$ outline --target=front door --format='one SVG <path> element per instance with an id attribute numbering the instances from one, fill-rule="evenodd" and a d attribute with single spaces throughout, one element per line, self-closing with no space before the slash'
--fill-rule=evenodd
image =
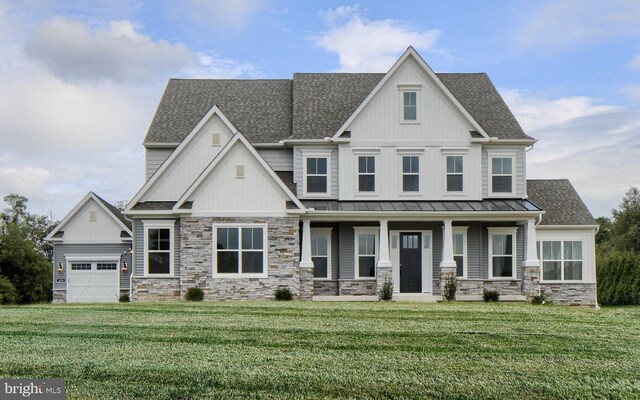
<path id="1" fill-rule="evenodd" d="M 400 272 L 400 293 L 418 293 L 422 292 L 422 270 L 421 233 L 417 232 L 405 233 L 400 232 Z"/>

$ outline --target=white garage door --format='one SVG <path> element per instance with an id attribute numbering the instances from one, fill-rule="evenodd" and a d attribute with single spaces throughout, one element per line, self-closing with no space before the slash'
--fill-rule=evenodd
<path id="1" fill-rule="evenodd" d="M 71 262 L 69 265 L 68 275 L 67 302 L 116 302 L 119 296 L 118 281 L 118 264 L 115 262 L 86 262 Z"/>

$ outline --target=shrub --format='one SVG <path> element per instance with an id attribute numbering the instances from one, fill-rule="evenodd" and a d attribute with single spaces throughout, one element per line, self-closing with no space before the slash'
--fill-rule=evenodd
<path id="1" fill-rule="evenodd" d="M 285 287 L 281 288 L 276 289 L 274 296 L 275 296 L 275 300 L 282 301 L 288 301 L 293 299 L 293 295 L 289 288 Z"/>
<path id="2" fill-rule="evenodd" d="M 444 296 L 447 301 L 454 301 L 455 299 L 457 288 L 457 278 L 455 273 L 448 273 L 445 278 Z"/>
<path id="3" fill-rule="evenodd" d="M 393 292 L 393 282 L 390 278 L 385 278 L 384 282 L 383 282 L 381 290 L 379 292 L 379 299 L 383 301 L 390 301 L 392 300 Z"/>
<path id="4" fill-rule="evenodd" d="M 187 301 L 196 302 L 203 301 L 204 297 L 204 293 L 202 289 L 196 287 L 192 287 L 187 290 L 185 294 L 185 300 Z"/>
<path id="5" fill-rule="evenodd" d="M 8 278 L 4 277 L 5 276 L 0 276 L 0 304 L 14 304 L 18 303 L 20 299 L 18 292 L 15 287 Z"/>
<path id="6" fill-rule="evenodd" d="M 597 258 L 597 288 L 598 302 L 602 305 L 608 306 L 625 305 L 640 305 L 640 255 L 636 253 L 628 251 L 621 251 L 610 249 L 605 256 Z"/>
<path id="7" fill-rule="evenodd" d="M 538 295 L 536 295 L 532 296 L 530 302 L 535 305 L 542 305 L 547 303 L 547 301 L 544 292 L 542 292 Z"/>
<path id="8" fill-rule="evenodd" d="M 500 295 L 498 291 L 492 290 L 484 290 L 483 293 L 483 300 L 486 302 L 498 302 L 500 297 Z"/>
<path id="9" fill-rule="evenodd" d="M 126 294 L 121 294 L 119 297 L 119 302 L 123 303 L 127 303 L 130 302 L 130 298 L 128 294 L 124 293 Z"/>

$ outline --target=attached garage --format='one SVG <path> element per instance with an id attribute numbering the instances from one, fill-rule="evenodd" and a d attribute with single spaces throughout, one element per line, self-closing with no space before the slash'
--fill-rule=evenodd
<path id="1" fill-rule="evenodd" d="M 67 295 L 67 302 L 117 302 L 120 293 L 118 261 L 97 261 L 77 260 L 68 262 Z"/>

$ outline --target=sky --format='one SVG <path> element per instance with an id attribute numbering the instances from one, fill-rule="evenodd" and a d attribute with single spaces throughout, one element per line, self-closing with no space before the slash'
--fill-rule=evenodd
<path id="1" fill-rule="evenodd" d="M 470 1 L 390 1 L 182 0 L 90 0 L 0 0 L 0 194 L 17 193 L 30 198 L 29 210 L 61 219 L 91 189 L 110 202 L 130 199 L 144 182 L 144 152 L 141 144 L 168 79 L 173 78 L 290 78 L 294 72 L 386 72 L 409 45 L 413 45 L 435 72 L 487 72 L 527 134 L 540 140 L 527 155 L 527 178 L 570 178 L 594 216 L 609 216 L 630 186 L 640 186 L 640 2 L 636 0 Z"/>

